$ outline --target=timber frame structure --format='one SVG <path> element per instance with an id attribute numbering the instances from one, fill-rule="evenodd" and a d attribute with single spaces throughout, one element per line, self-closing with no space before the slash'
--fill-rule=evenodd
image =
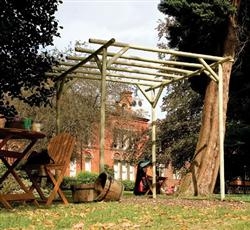
<path id="1" fill-rule="evenodd" d="M 52 72 L 46 73 L 47 75 L 55 77 L 57 84 L 57 132 L 60 132 L 60 121 L 59 117 L 60 111 L 60 98 L 67 78 L 77 78 L 97 80 L 101 81 L 101 91 L 100 152 L 100 170 L 104 170 L 104 145 L 105 141 L 104 137 L 105 125 L 106 81 L 118 82 L 127 84 L 131 84 L 137 87 L 149 102 L 152 109 L 152 154 L 153 176 L 153 198 L 156 198 L 156 106 L 165 86 L 177 81 L 189 78 L 204 73 L 218 84 L 219 123 L 220 163 L 220 180 L 221 200 L 225 199 L 224 162 L 224 138 L 223 115 L 223 75 L 222 64 L 228 61 L 232 61 L 230 57 L 222 57 L 193 53 L 184 52 L 168 49 L 148 48 L 140 46 L 131 45 L 126 43 L 117 42 L 113 38 L 109 40 L 89 39 L 89 42 L 99 46 L 95 51 L 87 48 L 76 47 L 75 51 L 86 56 L 73 56 L 67 57 L 68 61 L 60 62 L 58 66 L 53 67 Z M 156 58 L 148 58 L 151 54 L 162 55 L 167 55 L 170 59 L 164 60 Z M 129 51 L 136 52 L 141 52 L 143 56 L 126 55 Z M 188 58 L 189 62 L 183 61 L 180 58 Z"/>

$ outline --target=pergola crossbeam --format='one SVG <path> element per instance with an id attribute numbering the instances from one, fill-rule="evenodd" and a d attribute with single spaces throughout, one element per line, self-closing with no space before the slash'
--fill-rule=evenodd
<path id="1" fill-rule="evenodd" d="M 140 79 L 124 79 L 126 78 L 121 79 L 120 77 L 113 77 L 107 76 L 106 80 L 112 82 L 117 82 L 126 84 L 131 85 L 138 85 L 138 84 L 143 86 L 150 87 L 152 86 L 152 83 L 148 83 L 148 81 L 144 81 Z M 100 81 L 101 79 L 101 77 L 97 77 L 96 75 L 85 74 L 75 73 L 74 73 L 66 75 L 70 78 L 73 78 L 89 80 L 96 80 Z M 52 76 L 50 77 L 60 76 L 60 73 L 46 73 L 46 76 Z"/>
<path id="2" fill-rule="evenodd" d="M 169 61 L 162 60 L 158 59 L 148 58 L 144 58 L 137 56 L 132 55 L 128 56 L 127 55 L 123 55 L 119 57 L 122 59 L 132 60 L 140 62 L 160 64 L 169 65 L 174 65 L 190 67 L 197 68 L 197 67 L 201 67 L 203 66 L 199 63 L 193 62 L 182 62 L 173 60 Z M 85 48 L 77 47 L 76 46 L 75 51 L 80 52 L 86 54 L 90 54 L 94 52 L 94 50 L 89 49 Z M 107 55 L 108 57 L 112 57 L 116 55 L 116 53 L 114 52 L 108 52 Z M 83 57 L 79 57 L 80 60 Z M 222 58 L 221 60 L 223 60 Z"/>
<path id="3" fill-rule="evenodd" d="M 198 59 L 204 66 L 210 74 L 211 74 L 214 81 L 218 82 L 218 76 L 215 72 L 206 62 L 203 58 L 198 58 Z"/>
<path id="4" fill-rule="evenodd" d="M 142 75 L 128 75 L 120 73 L 112 72 L 107 72 L 107 76 L 123 78 L 127 78 L 132 80 L 134 79 L 147 81 L 152 82 L 156 82 L 154 83 L 160 82 L 158 83 L 162 82 L 162 80 L 161 78 L 157 78 L 153 79 Z M 80 69 L 74 72 L 75 73 L 82 73 L 87 75 L 87 74 L 99 76 L 101 75 L 101 73 L 95 70 L 90 70 Z M 58 71 L 62 70 L 66 70 L 67 68 L 60 67 L 58 68 L 54 68 L 54 70 L 58 70 Z M 165 75 L 169 77 L 173 76 L 169 74 L 168 76 L 167 74 Z M 83 77 L 84 79 L 84 76 Z"/>
<path id="5" fill-rule="evenodd" d="M 176 67 L 173 67 L 163 66 L 163 64 L 159 65 L 149 64 L 150 63 L 132 62 L 120 61 L 116 61 L 112 64 L 117 65 L 113 67 L 111 66 L 106 69 L 113 70 L 119 70 L 116 68 L 123 68 L 124 70 L 124 71 L 128 69 L 128 67 L 134 66 L 132 67 L 138 67 L 142 69 L 151 69 L 160 71 L 165 72 L 172 72 L 183 74 L 189 74 L 193 73 L 193 71 L 185 69 L 181 69 Z M 69 56 L 66 58 L 69 60 L 81 60 L 85 59 L 83 57 Z M 96 68 L 95 62 L 89 62 L 92 64 L 86 64 L 82 67 L 87 68 Z M 70 66 L 74 65 L 74 63 L 70 62 L 59 62 L 59 65 L 63 65 Z M 201 68 L 204 67 L 200 64 L 195 67 L 199 67 Z M 124 67 L 115 67 L 117 66 L 126 66 Z M 170 64 L 173 65 L 174 63 Z"/>
<path id="6" fill-rule="evenodd" d="M 130 49 L 146 51 L 160 53 L 170 54 L 170 55 L 186 57 L 193 58 L 201 58 L 214 61 L 220 61 L 224 59 L 223 57 L 208 55 L 201 54 L 197 53 L 193 53 L 187 52 L 177 51 L 169 49 L 165 49 L 149 48 L 141 46 L 132 45 L 125 43 L 118 42 L 114 42 L 113 45 L 113 46 L 118 47 L 130 47 Z M 91 43 L 100 44 L 104 44 L 108 41 L 106 40 L 96 39 L 90 38 L 89 41 Z"/>
<path id="7" fill-rule="evenodd" d="M 123 47 L 119 52 L 110 59 L 109 60 L 107 64 L 107 68 L 108 68 L 119 58 L 127 51 L 128 51 L 129 47 Z"/>
<path id="8" fill-rule="evenodd" d="M 73 71 L 79 67 L 83 65 L 89 61 L 93 58 L 104 49 L 111 45 L 111 44 L 115 42 L 115 39 L 112 38 L 103 45 L 98 49 L 86 58 L 73 66 L 69 69 L 62 73 L 59 77 L 55 79 L 57 81 L 64 77 L 68 74 Z"/>
<path id="9" fill-rule="evenodd" d="M 179 74 L 170 74 L 157 71 L 156 72 L 143 70 L 130 68 L 131 69 L 120 67 L 111 67 L 108 69 L 110 74 L 113 72 L 125 73 L 138 74 L 142 75 L 142 79 L 143 77 L 143 75 L 155 76 L 162 79 L 171 78 L 178 78 L 182 76 Z M 87 65 L 87 64 L 83 67 L 79 67 L 80 71 L 79 69 L 78 72 L 87 71 L 92 71 L 87 69 L 95 69 L 98 67 L 95 65 L 91 64 Z M 53 70 L 57 71 L 61 71 L 63 70 L 65 71 L 70 68 L 65 66 L 61 66 L 59 67 L 54 67 Z M 158 80 L 151 77 L 151 78 L 149 78 L 149 80 L 156 81 Z M 95 73 L 98 74 L 98 72 Z M 109 71 L 111 70 L 112 72 Z"/>

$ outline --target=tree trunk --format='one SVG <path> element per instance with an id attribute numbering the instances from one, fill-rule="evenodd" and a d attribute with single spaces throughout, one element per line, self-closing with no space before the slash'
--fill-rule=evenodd
<path id="1" fill-rule="evenodd" d="M 210 81 L 207 87 L 204 101 L 204 105 L 200 133 L 194 157 L 191 163 L 190 171 L 182 178 L 179 190 L 179 194 L 194 195 L 208 195 L 213 193 L 219 169 L 219 137 L 218 102 L 218 87 L 216 82 Z M 230 56 L 234 58 L 236 50 L 237 41 L 236 24 L 236 20 L 235 16 L 229 17 L 228 28 L 228 33 L 225 39 L 223 56 Z M 227 105 L 229 94 L 229 84 L 233 62 L 228 62 L 223 64 L 223 103 L 224 129 L 225 129 Z M 238 8 L 241 2 L 236 0 L 232 3 Z"/>

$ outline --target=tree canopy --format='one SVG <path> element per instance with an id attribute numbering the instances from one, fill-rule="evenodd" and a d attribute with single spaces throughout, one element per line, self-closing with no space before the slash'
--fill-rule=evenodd
<path id="1" fill-rule="evenodd" d="M 224 95 L 224 111 L 227 112 L 227 100 L 229 99 L 227 118 L 228 129 L 226 135 L 226 153 L 231 152 L 232 145 L 238 152 L 241 158 L 245 148 L 242 145 L 246 146 L 247 132 L 250 123 L 247 117 L 249 105 L 249 79 L 246 74 L 249 72 L 250 22 L 249 14 L 250 6 L 249 1 L 245 0 L 238 1 L 232 0 L 210 0 L 206 1 L 188 0 L 162 0 L 159 5 L 159 10 L 166 15 L 166 21 L 159 25 L 159 35 L 167 39 L 169 47 L 185 51 L 215 55 L 220 56 L 230 56 L 234 58 L 234 64 L 225 64 L 223 73 Z M 218 158 L 218 148 L 213 147 L 218 145 L 217 132 L 218 121 L 217 118 L 217 91 L 216 86 L 205 74 L 204 77 L 199 76 L 191 79 L 192 88 L 204 95 L 204 104 L 202 125 L 192 165 L 192 174 L 196 181 L 193 181 L 194 194 L 206 194 L 213 191 L 215 178 L 219 167 Z M 237 136 L 238 131 L 242 134 Z M 235 135 L 237 140 L 233 141 Z M 185 177 L 189 180 L 191 176 Z M 245 154 L 245 160 L 248 159 Z M 189 186 L 190 191 L 193 189 Z"/>
<path id="2" fill-rule="evenodd" d="M 232 1 L 228 0 L 218 0 L 200 1 L 194 0 L 190 1 L 182 0 L 167 1 L 162 0 L 158 7 L 160 11 L 166 15 L 166 21 L 163 22 L 164 26 L 158 26 L 161 28 L 160 35 L 165 37 L 167 39 L 169 48 L 178 48 L 179 50 L 191 52 L 208 54 L 212 55 L 223 56 L 225 49 L 223 44 L 228 30 L 228 16 L 236 12 L 236 8 L 232 5 Z M 239 25 L 237 27 L 237 51 L 235 67 L 242 63 L 242 59 L 245 53 L 246 47 L 249 42 L 250 18 L 249 20 L 250 3 L 246 0 L 242 0 L 237 14 L 237 21 Z M 204 92 L 205 86 L 207 82 L 203 79 L 194 77 L 196 78 L 191 78 L 192 87 L 196 90 Z"/>
<path id="3" fill-rule="evenodd" d="M 222 55 L 221 44 L 223 43 L 227 29 L 227 16 L 234 11 L 234 9 L 229 0 L 221 0 L 199 1 L 195 0 L 191 1 L 182 0 L 166 1 L 162 0 L 158 7 L 160 11 L 167 15 L 168 19 L 166 37 L 169 42 L 168 45 L 172 48 L 178 48 L 181 50 L 185 51 L 215 55 Z"/>
<path id="4" fill-rule="evenodd" d="M 12 115 L 16 113 L 15 108 L 9 104 L 9 98 L 17 98 L 31 105 L 37 105 L 49 103 L 49 97 L 53 92 L 51 81 L 43 74 L 50 69 L 52 64 L 55 60 L 46 52 L 42 52 L 42 48 L 53 44 L 53 36 L 60 36 L 57 31 L 59 26 L 57 21 L 54 15 L 61 0 L 26 0 L 22 1 L 14 0 L 7 1 L 1 0 L 0 5 L 1 10 L 0 13 L 0 69 L 1 76 L 0 81 L 0 112 L 6 115 Z"/>

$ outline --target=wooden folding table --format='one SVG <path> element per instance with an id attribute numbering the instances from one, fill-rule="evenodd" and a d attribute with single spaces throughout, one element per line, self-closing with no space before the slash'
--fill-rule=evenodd
<path id="1" fill-rule="evenodd" d="M 39 139 L 44 138 L 46 135 L 40 132 L 31 131 L 23 129 L 9 128 L 0 128 L 0 158 L 7 169 L 0 177 L 0 186 L 1 188 L 3 183 L 11 173 L 15 179 L 20 186 L 20 188 L 25 192 L 18 194 L 12 193 L 4 194 L 0 193 L 0 201 L 4 206 L 6 208 L 11 209 L 12 207 L 10 203 L 12 201 L 32 201 L 35 205 L 39 205 L 35 198 L 32 192 L 27 188 L 18 174 L 17 175 L 16 169 L 19 164 L 23 159 L 27 157 L 31 149 Z M 13 150 L 8 147 L 8 143 L 12 140 L 26 140 L 25 145 L 21 150 Z"/>

